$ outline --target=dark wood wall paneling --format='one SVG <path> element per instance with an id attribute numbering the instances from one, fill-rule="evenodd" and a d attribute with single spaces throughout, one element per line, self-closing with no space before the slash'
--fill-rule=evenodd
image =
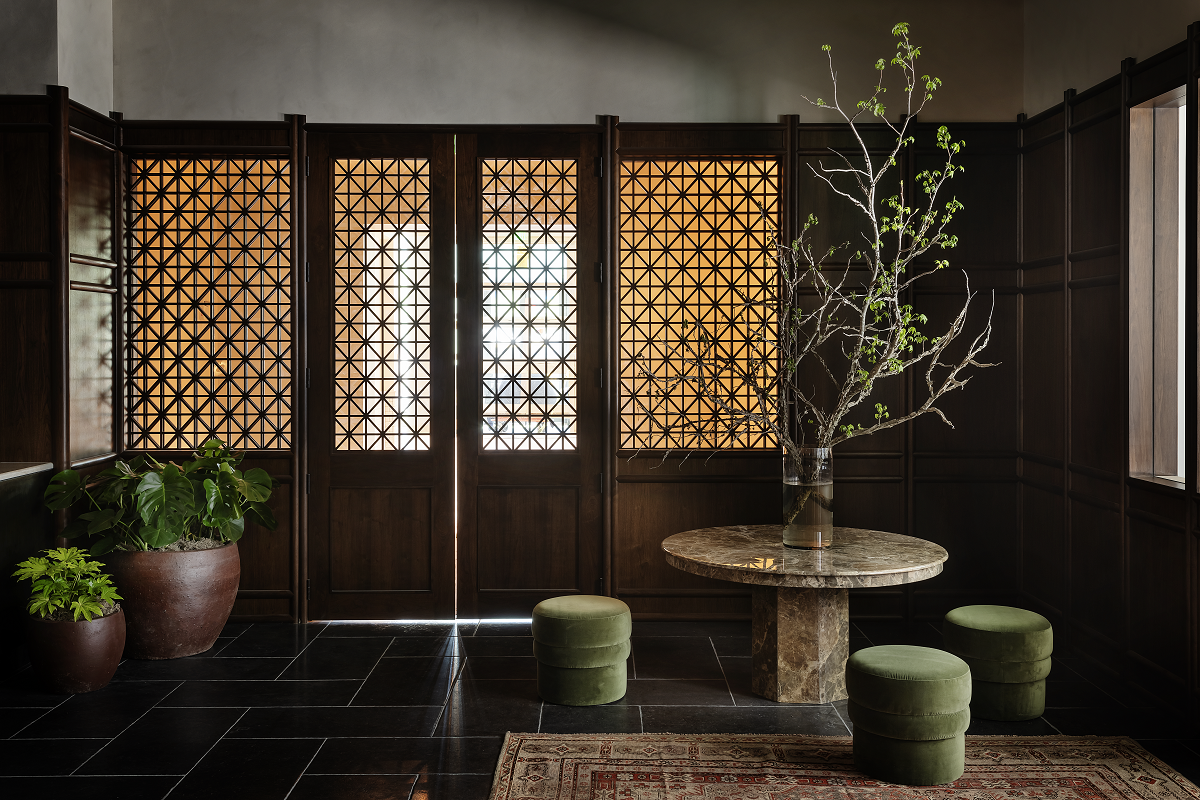
<path id="1" fill-rule="evenodd" d="M 943 331 L 962 306 L 968 285 L 975 294 L 968 317 L 966 339 L 981 331 L 990 312 L 993 332 L 982 360 L 997 366 L 976 372 L 964 389 L 946 396 L 939 404 L 955 428 L 930 414 L 916 420 L 906 432 L 902 462 L 909 514 L 904 532 L 942 544 L 950 555 L 941 576 L 908 586 L 907 616 L 938 620 L 957 605 L 985 602 L 1009 602 L 1016 596 L 1020 548 L 1016 471 L 1018 444 L 1018 370 L 1017 221 L 1015 213 L 1019 183 L 1016 124 L 949 124 L 952 139 L 967 144 L 955 161 L 966 168 L 943 188 L 942 203 L 954 196 L 965 205 L 948 229 L 959 236 L 960 244 L 952 250 L 929 252 L 925 262 L 948 257 L 951 266 L 917 283 L 912 300 L 915 309 L 930 316 L 926 331 L 933 336 Z M 936 125 L 918 125 L 914 156 L 914 172 L 940 168 L 945 154 L 935 147 Z M 916 373 L 909 378 L 908 402 L 919 404 L 926 398 L 923 377 Z"/>
<path id="2" fill-rule="evenodd" d="M 273 532 L 250 523 L 239 547 L 241 558 L 241 581 L 232 621 L 293 621 L 304 618 L 304 594 L 300 588 L 303 524 L 303 479 L 306 456 L 303 445 L 305 394 L 302 376 L 305 359 L 305 196 L 304 116 L 290 115 L 280 122 L 194 122 L 121 120 L 121 154 L 124 159 L 146 156 L 225 157 L 268 156 L 290 159 L 292 216 L 292 345 L 293 359 L 291 448 L 285 450 L 247 451 L 242 469 L 263 468 L 280 484 L 269 501 L 279 524 Z M 187 458 L 187 452 L 154 451 L 155 458 Z M 135 455 L 122 446 L 122 454 Z"/>
<path id="3" fill-rule="evenodd" d="M 834 456 L 838 524 L 908 533 L 943 544 L 952 553 L 944 574 L 915 586 L 852 591 L 851 613 L 854 618 L 932 619 L 965 602 L 1011 601 L 1019 590 L 1015 578 L 1019 553 L 1017 508 L 1017 225 L 1014 212 L 1018 190 L 1015 124 L 959 124 L 951 132 L 969 143 L 960 160 L 968 169 L 947 188 L 967 206 L 952 227 L 963 243 L 948 254 L 954 268 L 928 278 L 912 301 L 930 317 L 930 331 L 947 322 L 965 298 L 963 269 L 977 291 L 969 325 L 980 330 L 995 293 L 992 344 L 985 355 L 1000 366 L 980 373 L 966 390 L 943 403 L 955 430 L 932 418 L 839 446 Z M 666 565 L 659 545 L 664 537 L 693 527 L 778 522 L 781 464 L 776 454 L 729 453 L 660 462 L 662 454 L 614 452 L 613 569 L 615 591 L 639 616 L 739 616 L 750 610 L 746 587 L 685 574 Z M 819 187 L 808 166 L 830 156 L 830 149 L 851 149 L 855 145 L 842 126 L 798 124 L 795 117 L 784 117 L 778 126 L 692 126 L 616 125 L 615 156 L 773 154 L 784 160 L 784 175 L 796 175 L 783 197 L 784 235 L 791 237 L 798 220 L 813 212 L 819 217 L 818 245 L 857 238 L 856 212 Z M 935 125 L 918 125 L 918 144 L 901 169 L 936 167 Z M 912 404 L 917 387 L 913 381 L 895 381 L 879 395 L 895 414 Z M 872 150 L 887 150 L 891 136 L 867 127 Z M 615 280 L 609 300 L 616 303 Z"/>
<path id="4" fill-rule="evenodd" d="M 1021 411 L 1021 592 L 1024 602 L 1048 615 L 1056 627 L 1059 652 L 1074 650 L 1142 689 L 1174 704 L 1197 699 L 1197 575 L 1195 463 L 1196 425 L 1188 431 L 1186 486 L 1129 477 L 1129 431 L 1128 234 L 1129 108 L 1187 83 L 1189 113 L 1194 121 L 1200 26 L 1192 26 L 1187 41 L 1139 64 L 1128 58 L 1118 75 L 1082 93 L 1067 90 L 1063 103 L 1029 119 L 1021 119 L 1020 271 Z M 1195 268 L 1189 274 L 1189 364 L 1196 362 Z M 1196 139 L 1193 126 L 1189 140 L 1189 202 L 1195 204 Z M 1189 208 L 1188 263 L 1195 265 L 1195 205 Z M 1189 407 L 1195 410 L 1195 367 L 1188 379 Z"/>
<path id="5" fill-rule="evenodd" d="M 0 458 L 16 461 L 56 461 L 55 426 L 51 411 L 54 394 L 53 376 L 57 273 L 52 235 L 55 218 L 51 185 L 52 153 L 56 153 L 55 125 L 60 123 L 60 108 L 47 96 L 0 96 L 0 336 L 5 344 L 5 369 L 7 385 L 21 390 L 0 393 Z"/>

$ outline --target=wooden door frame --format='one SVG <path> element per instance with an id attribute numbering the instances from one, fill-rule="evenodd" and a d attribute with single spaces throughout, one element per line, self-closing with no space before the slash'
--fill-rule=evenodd
<path id="1" fill-rule="evenodd" d="M 453 488 L 454 418 L 454 236 L 453 134 L 433 127 L 310 125 L 309 216 L 308 232 L 312 274 L 308 292 L 313 305 L 307 316 L 313 360 L 308 364 L 312 377 L 309 402 L 312 413 L 306 431 L 310 452 L 309 471 L 315 490 L 308 493 L 307 581 L 311 587 L 312 608 L 305 617 L 346 618 L 452 618 L 454 614 L 454 505 Z M 363 464 L 351 470 L 345 464 L 336 466 L 340 474 L 355 473 L 343 489 L 430 488 L 430 573 L 428 590 L 388 590 L 384 599 L 380 590 L 336 590 L 332 588 L 328 554 L 322 550 L 322 537 L 330 535 L 317 520 L 330 515 L 330 500 L 320 494 L 332 488 L 335 461 L 350 461 L 350 457 L 333 454 L 331 396 L 317 394 L 332 387 L 333 368 L 332 199 L 331 166 L 335 158 L 428 158 L 430 163 L 430 392 L 431 438 L 429 451 L 388 451 L 360 456 Z M 390 468 L 411 473 L 392 477 Z M 318 446 L 317 441 L 328 433 L 329 439 Z"/>
<path id="2" fill-rule="evenodd" d="M 603 453 L 605 396 L 609 386 L 596 384 L 603 379 L 605 322 L 603 271 L 607 234 L 604 217 L 602 169 L 604 125 L 578 126 L 477 126 L 462 130 L 456 145 L 456 164 L 459 262 L 458 469 L 458 616 L 467 618 L 525 616 L 539 600 L 562 594 L 603 592 L 607 537 L 604 533 Z M 542 452 L 543 465 L 529 467 L 528 481 L 480 475 L 481 355 L 479 317 L 469 311 L 481 301 L 481 285 L 479 184 L 481 158 L 576 158 L 579 195 L 577 245 L 577 326 L 578 446 L 575 454 Z M 477 490 L 493 483 L 529 488 L 578 487 L 575 584 L 552 589 L 514 587 L 506 589 L 481 587 L 478 573 L 479 545 Z M 579 483 L 565 482 L 561 467 L 577 458 Z M 515 459 L 532 461 L 538 454 L 515 454 Z"/>

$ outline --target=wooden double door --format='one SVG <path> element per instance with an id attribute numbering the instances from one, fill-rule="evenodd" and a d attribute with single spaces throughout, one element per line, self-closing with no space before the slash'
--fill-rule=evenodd
<path id="1" fill-rule="evenodd" d="M 356 129 L 311 127 L 308 134 L 308 450 L 309 468 L 307 557 L 310 619 L 434 619 L 524 616 L 545 596 L 598 591 L 601 576 L 602 296 L 595 269 L 601 253 L 600 184 L 595 167 L 601 136 L 593 129 Z"/>

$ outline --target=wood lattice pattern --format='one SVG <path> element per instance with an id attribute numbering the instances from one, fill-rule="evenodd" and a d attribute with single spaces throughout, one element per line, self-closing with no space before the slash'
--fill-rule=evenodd
<path id="1" fill-rule="evenodd" d="M 751 341 L 764 324 L 776 271 L 770 260 L 771 233 L 762 215 L 760 203 L 776 227 L 779 223 L 779 168 L 775 159 L 709 160 L 621 160 L 619 182 L 620 449 L 751 449 L 775 447 L 774 438 L 766 430 L 741 428 L 732 432 L 728 415 L 686 383 L 655 381 L 667 373 L 675 375 L 688 367 L 678 359 L 680 337 L 691 337 L 699 324 L 713 337 L 713 348 L 745 365 L 756 349 L 761 353 L 764 343 Z M 721 395 L 742 408 L 750 407 L 751 391 L 731 370 L 713 377 Z"/>
<path id="2" fill-rule="evenodd" d="M 576 161 L 531 159 L 491 160 L 482 160 L 482 352 L 483 450 L 567 450 L 576 448 L 577 430 L 577 298 L 577 190 Z"/>
<path id="3" fill-rule="evenodd" d="M 430 446 L 430 175 L 428 159 L 350 160 L 337 159 L 333 166 L 334 290 L 334 446 L 336 450 L 427 450 Z"/>
<path id="4" fill-rule="evenodd" d="M 128 204 L 125 342 L 126 446 L 141 449 L 190 449 L 215 434 L 237 449 L 289 449 L 292 435 L 292 212 L 289 161 L 281 158 L 130 158 Z"/>

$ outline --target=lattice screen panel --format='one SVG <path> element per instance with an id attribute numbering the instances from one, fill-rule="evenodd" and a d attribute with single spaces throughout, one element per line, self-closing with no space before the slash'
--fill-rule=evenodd
<path id="1" fill-rule="evenodd" d="M 291 287 L 292 212 L 289 162 L 280 158 L 130 158 L 125 333 L 126 443 L 129 448 L 190 449 L 215 434 L 238 449 L 281 449 L 291 447 L 292 340 Z"/>
<path id="2" fill-rule="evenodd" d="M 334 161 L 334 445 L 336 450 L 425 450 L 430 448 L 430 175 L 428 159 L 341 160 Z"/>
<path id="3" fill-rule="evenodd" d="M 620 447 L 624 449 L 765 448 L 776 445 L 769 432 L 756 428 L 731 430 L 730 417 L 686 382 L 660 380 L 667 374 L 675 377 L 691 370 L 679 357 L 679 342 L 700 324 L 713 338 L 712 345 L 744 367 L 762 356 L 763 343 L 750 341 L 765 322 L 763 305 L 748 313 L 740 309 L 768 297 L 776 274 L 769 260 L 771 238 L 758 204 L 764 208 L 776 227 L 779 223 L 779 172 L 776 160 L 655 160 L 621 160 L 619 183 Z M 713 377 L 729 403 L 748 408 L 751 394 L 739 377 L 730 371 Z"/>
<path id="4" fill-rule="evenodd" d="M 576 161 L 570 160 L 515 159 L 482 161 L 482 224 L 483 254 L 482 297 L 482 354 L 483 450 L 563 450 L 576 448 L 577 428 L 576 231 L 577 199 Z"/>

